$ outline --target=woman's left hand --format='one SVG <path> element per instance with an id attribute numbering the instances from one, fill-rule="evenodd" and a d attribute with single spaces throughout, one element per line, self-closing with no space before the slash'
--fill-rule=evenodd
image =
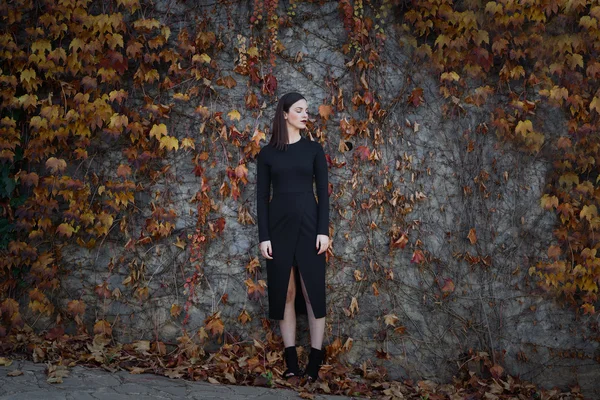
<path id="1" fill-rule="evenodd" d="M 326 251 L 329 246 L 329 237 L 326 235 L 318 234 L 317 236 L 316 243 L 316 247 L 318 251 L 317 255 L 318 254 L 320 254 Z"/>

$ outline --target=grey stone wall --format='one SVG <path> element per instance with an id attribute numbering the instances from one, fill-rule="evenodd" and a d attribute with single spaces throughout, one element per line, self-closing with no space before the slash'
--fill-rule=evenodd
<path id="1" fill-rule="evenodd" d="M 323 4 L 299 3 L 292 26 L 283 28 L 277 33 L 285 49 L 276 59 L 277 95 L 296 89 L 306 96 L 317 127 L 321 128 L 326 153 L 346 166 L 329 169 L 334 191 L 330 200 L 333 255 L 327 264 L 328 306 L 326 345 L 337 339 L 354 341 L 350 351 L 339 355 L 342 361 L 357 365 L 366 360 L 387 367 L 390 377 L 449 381 L 469 359 L 468 350 L 485 351 L 509 372 L 549 387 L 579 384 L 588 394 L 596 393 L 598 340 L 591 340 L 594 317 L 581 317 L 544 296 L 529 277 L 527 269 L 544 255 L 553 239 L 554 215 L 539 206 L 552 154 L 528 155 L 498 141 L 491 126 L 484 133 L 490 110 L 504 99 L 494 98 L 481 110 L 463 103 L 466 112 L 450 120 L 443 115 L 437 80 L 411 53 L 403 38 L 390 23 L 380 66 L 368 79 L 388 115 L 379 127 L 381 142 L 374 147 L 374 135 L 350 138 L 354 149 L 340 153 L 340 119 L 366 119 L 363 107 L 353 111 L 351 96 L 358 84 L 357 76 L 344 65 L 349 59 L 340 49 L 347 39 L 335 1 Z M 177 214 L 172 237 L 127 251 L 127 235 L 116 227 L 98 247 L 88 251 L 75 245 L 64 247 L 62 264 L 67 272 L 56 301 L 63 304 L 81 296 L 86 303 L 88 323 L 101 318 L 113 323 L 114 336 L 123 341 L 158 338 L 173 343 L 182 331 L 182 316 L 171 317 L 171 304 L 183 306 L 189 295 L 183 285 L 192 272 L 188 250 L 175 247 L 176 236 L 192 234 L 196 222 L 195 205 L 190 202 L 202 183 L 193 173 L 192 151 L 180 150 L 168 156 L 171 168 L 152 183 L 144 182 L 150 192 L 136 194 L 135 206 L 127 217 L 128 234 L 136 238 L 152 211 L 150 203 L 173 209 Z M 202 120 L 193 110 L 201 103 L 199 98 L 176 104 L 167 124 L 171 135 L 195 138 L 196 152 L 207 151 L 211 157 L 203 164 L 215 203 L 210 219 L 226 218 L 224 236 L 210 242 L 202 267 L 204 276 L 193 299 L 187 331 L 196 332 L 210 315 L 220 310 L 226 333 L 247 340 L 264 337 L 261 320 L 267 317 L 267 297 L 251 300 L 246 293 L 246 264 L 259 255 L 257 225 L 240 222 L 240 212 L 246 210 L 255 221 L 255 162 L 247 162 L 249 181 L 238 200 L 220 198 L 219 186 L 227 181 L 226 166 L 234 168 L 243 157 L 241 150 L 209 129 L 200 134 Z M 202 103 L 212 111 L 240 110 L 243 119 L 232 124 L 250 140 L 255 127 L 267 133 L 277 100 L 261 96 L 267 107 L 258 111 L 248 111 L 243 106 L 249 78 L 234 73 L 238 35 L 250 38 L 247 18 L 252 2 L 237 3 L 228 8 L 190 2 L 157 2 L 158 12 L 175 29 L 192 28 L 210 10 L 210 24 L 225 45 L 216 58 L 221 75 L 234 75 L 238 85 L 230 90 L 214 85 L 215 91 Z M 326 81 L 333 79 L 342 90 L 346 107 L 325 124 L 319 121 L 317 108 L 333 94 Z M 138 300 L 123 282 L 135 263 L 149 286 L 149 299 Z M 566 131 L 564 120 L 555 110 L 538 110 L 537 118 L 558 134 Z M 105 159 L 92 161 L 90 168 L 111 174 L 124 156 L 115 148 Z M 379 161 L 359 161 L 353 150 L 362 145 L 378 149 Z M 395 229 L 407 232 L 410 241 L 404 250 L 390 248 L 390 238 Z M 423 87 L 425 104 L 416 108 L 407 104 L 408 93 L 416 87 Z M 93 289 L 106 280 L 110 292 L 118 288 L 122 295 L 100 300 Z M 410 262 L 416 242 L 428 257 L 423 264 Z M 300 321 L 299 344 L 309 344 L 305 321 Z M 559 357 L 558 351 L 577 349 L 581 358 Z M 244 326 L 236 318 L 245 308 L 253 319 Z M 445 295 L 441 289 L 449 278 L 456 287 Z M 487 260 L 473 264 L 465 258 L 465 253 Z M 358 310 L 349 318 L 352 298 L 357 298 Z M 396 315 L 395 326 L 386 326 L 385 316 Z M 478 241 L 471 245 L 467 236 L 473 227 Z M 263 258 L 258 278 L 267 280 Z M 376 358 L 378 349 L 390 359 Z M 390 205 L 396 189 L 396 207 Z M 357 269 L 365 279 L 356 280 Z M 211 340 L 206 348 L 219 346 Z M 403 325 L 405 333 L 393 331 Z M 388 181 L 394 189 L 384 190 Z M 375 297 L 373 282 L 380 293 Z M 405 205 L 413 210 L 403 214 Z M 316 129 L 308 134 L 316 138 Z"/>

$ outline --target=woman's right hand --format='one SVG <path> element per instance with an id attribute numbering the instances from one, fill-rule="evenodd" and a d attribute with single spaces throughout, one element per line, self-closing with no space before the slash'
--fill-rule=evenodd
<path id="1" fill-rule="evenodd" d="M 260 251 L 263 256 L 268 259 L 273 259 L 272 255 L 272 251 L 271 242 L 269 239 L 268 241 L 264 241 L 259 244 Z"/>

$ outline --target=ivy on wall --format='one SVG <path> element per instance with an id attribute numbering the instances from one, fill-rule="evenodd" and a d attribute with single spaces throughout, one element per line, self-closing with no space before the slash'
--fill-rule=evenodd
<path id="1" fill-rule="evenodd" d="M 250 346 L 232 345 L 224 339 L 225 322 L 216 308 L 197 332 L 188 332 L 190 308 L 205 277 L 204 263 L 210 242 L 219 239 L 226 228 L 225 218 L 210 218 L 218 203 L 230 198 L 237 202 L 248 183 L 248 164 L 256 157 L 266 136 L 259 128 L 238 130 L 236 124 L 246 112 L 259 113 L 265 102 L 275 102 L 278 83 L 273 67 L 284 48 L 278 37 L 279 27 L 290 25 L 299 1 L 291 1 L 284 16 L 277 0 L 254 0 L 248 22 L 252 35 L 235 37 L 234 73 L 248 78 L 243 107 L 215 110 L 209 106 L 218 91 L 235 88 L 239 82 L 216 61 L 225 44 L 221 32 L 213 32 L 207 20 L 197 22 L 194 31 L 174 28 L 154 14 L 151 7 L 136 0 L 116 0 L 103 4 L 82 0 L 20 0 L 0 5 L 0 69 L 0 194 L 3 210 L 0 220 L 0 337 L 28 329 L 19 301 L 27 297 L 30 312 L 56 318 L 56 326 L 45 339 L 63 337 L 62 319 L 73 319 L 81 336 L 89 334 L 84 318 L 89 308 L 81 298 L 70 299 L 65 310 L 57 309 L 51 295 L 61 284 L 61 250 L 68 243 L 95 250 L 112 235 L 121 235 L 127 250 L 150 249 L 156 242 L 168 240 L 189 256 L 189 268 L 183 272 L 185 301 L 170 305 L 170 316 L 183 319 L 174 358 L 167 356 L 167 346 L 158 339 L 120 346 L 111 343 L 112 323 L 97 317 L 93 325 L 94 344 L 85 361 L 105 362 L 105 354 L 155 354 L 167 360 L 161 371 L 169 376 L 214 379 L 207 370 L 189 372 L 190 362 L 204 355 L 203 342 L 214 337 L 222 347 L 214 363 L 220 380 L 234 383 L 253 382 L 247 374 L 240 378 L 239 367 L 270 380 L 268 369 L 282 360 L 273 351 L 279 344 L 265 321 L 266 342 Z M 353 117 L 339 119 L 340 143 L 333 146 L 342 154 L 350 151 L 349 140 L 362 139 L 353 151 L 355 164 L 379 165 L 388 112 L 371 80 L 379 69 L 391 17 L 404 29 L 415 55 L 432 67 L 440 82 L 440 94 L 448 101 L 443 110 L 448 119 L 465 112 L 465 104 L 484 108 L 489 97 L 504 94 L 510 100 L 492 112 L 489 125 L 500 139 L 530 153 L 559 154 L 540 206 L 557 213 L 560 223 L 547 259 L 527 267 L 542 287 L 580 307 L 584 313 L 594 314 L 600 274 L 595 233 L 599 220 L 597 208 L 598 115 L 600 107 L 597 79 L 600 69 L 596 59 L 600 7 L 585 1 L 523 4 L 513 1 L 479 3 L 475 1 L 359 1 L 339 0 L 337 9 L 348 39 L 342 50 L 356 88 L 346 94 L 333 79 L 325 83 L 329 91 L 309 129 L 315 139 L 323 142 L 334 118 L 351 109 Z M 168 175 L 173 155 L 188 155 L 200 189 L 192 196 L 197 224 L 189 235 L 179 235 L 174 226 L 180 210 L 155 202 L 141 228 L 129 222 L 138 210 L 136 199 L 151 193 L 156 182 Z M 418 191 L 404 196 L 387 177 L 380 191 L 374 191 L 367 202 L 352 201 L 352 210 L 389 207 L 394 224 L 389 233 L 391 251 L 409 251 L 411 262 L 419 266 L 432 262 L 416 233 L 418 224 L 407 217 L 426 194 Z M 213 153 L 199 144 L 197 136 L 171 132 L 169 116 L 194 101 L 200 104 L 192 111 L 201 121 L 200 136 L 220 139 L 225 146 L 239 150 L 237 161 L 225 151 L 224 179 L 215 191 L 207 170 L 215 165 Z M 130 272 L 121 284 L 130 291 L 124 294 L 105 280 L 92 289 L 98 299 L 118 299 L 127 295 L 142 303 L 152 295 L 144 263 L 125 259 Z M 558 138 L 548 138 L 534 112 L 543 104 L 559 108 L 568 116 L 568 132 Z M 253 257 L 246 266 L 245 290 L 253 301 L 265 296 L 266 284 L 259 273 L 259 260 Z M 394 269 L 371 265 L 378 278 L 368 285 L 375 297 L 394 276 Z M 382 318 L 382 327 L 399 336 L 407 331 L 391 311 Z M 416 88 L 397 100 L 418 108 L 425 103 L 423 88 Z M 343 380 L 333 389 L 340 393 L 369 393 L 365 385 Z M 504 375 L 501 367 L 481 352 L 471 358 L 482 362 L 496 379 Z M 337 338 L 327 349 L 331 358 L 350 350 L 353 341 Z M 437 296 L 448 297 L 456 288 L 451 278 L 440 281 Z M 351 319 L 359 312 L 359 296 L 353 296 L 343 312 Z M 384 380 L 385 374 L 375 367 L 363 365 L 363 377 Z M 239 205 L 239 221 L 244 224 L 254 224 L 246 205 Z M 243 308 L 237 319 L 243 326 L 256 317 Z M 53 351 L 41 343 L 33 353 L 42 360 Z M 110 155 L 110 167 L 90 170 L 89 166 Z M 354 189 L 363 183 L 356 168 L 348 184 Z M 331 169 L 345 166 L 333 154 L 326 155 Z M 357 268 L 352 276 L 356 282 L 367 281 L 366 272 Z M 461 388 L 466 391 L 485 390 L 471 382 Z M 511 391 L 529 394 L 532 388 L 512 386 Z M 472 245 L 478 241 L 474 228 L 467 237 Z M 214 6 L 234 7 L 236 3 L 222 0 Z M 337 189 L 330 183 L 330 196 L 341 196 Z M 410 171 L 411 159 L 407 156 L 402 167 Z M 376 357 L 390 359 L 381 348 Z M 485 254 L 473 255 L 485 264 Z M 379 228 L 369 220 L 367 230 Z M 394 386 L 379 386 L 393 393 Z M 227 303 L 226 293 L 218 300 Z M 150 362 L 135 368 L 149 368 Z"/>

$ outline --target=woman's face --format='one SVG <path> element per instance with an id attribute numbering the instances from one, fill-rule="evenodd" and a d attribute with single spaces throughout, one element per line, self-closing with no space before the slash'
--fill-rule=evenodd
<path id="1" fill-rule="evenodd" d="M 301 99 L 290 106 L 289 112 L 284 113 L 287 123 L 293 127 L 297 128 L 298 130 L 306 128 L 306 123 L 308 120 L 308 116 L 307 103 L 305 99 Z"/>

